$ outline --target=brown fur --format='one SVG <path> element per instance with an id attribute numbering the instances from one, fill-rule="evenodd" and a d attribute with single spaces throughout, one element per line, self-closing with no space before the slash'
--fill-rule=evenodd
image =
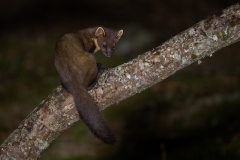
<path id="1" fill-rule="evenodd" d="M 106 28 L 99 27 L 95 27 L 82 30 L 76 33 L 68 33 L 63 35 L 57 40 L 56 47 L 55 67 L 59 73 L 62 86 L 69 92 L 73 95 L 76 107 L 78 111 L 80 117 L 86 124 L 88 126 L 95 136 L 99 138 L 106 143 L 111 144 L 115 143 L 116 139 L 114 135 L 107 125 L 102 117 L 98 107 L 94 101 L 94 99 L 88 94 L 87 89 L 93 85 L 97 80 L 99 71 L 94 54 L 99 48 L 105 56 L 110 57 L 116 45 L 122 34 L 122 30 L 118 31 Z M 94 39 L 95 39 L 97 43 L 94 43 Z"/>

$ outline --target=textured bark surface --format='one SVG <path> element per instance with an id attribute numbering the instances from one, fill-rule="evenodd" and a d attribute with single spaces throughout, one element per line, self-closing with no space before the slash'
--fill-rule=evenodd
<path id="1" fill-rule="evenodd" d="M 98 83 L 89 93 L 94 97 L 100 108 L 102 110 L 109 106 L 146 89 L 175 73 L 176 71 L 197 61 L 200 63 L 200 59 L 206 56 L 212 56 L 213 53 L 222 48 L 240 40 L 240 5 L 236 4 L 212 16 L 188 29 L 157 47 L 141 55 L 137 58 L 129 62 L 108 70 L 104 72 L 100 78 Z M 80 119 L 75 108 L 73 98 L 70 94 L 60 87 L 59 87 L 53 91 L 53 93 L 38 106 L 19 126 L 3 143 L 0 148 L 0 160 L 11 159 L 37 159 L 45 149 L 67 129 Z"/>

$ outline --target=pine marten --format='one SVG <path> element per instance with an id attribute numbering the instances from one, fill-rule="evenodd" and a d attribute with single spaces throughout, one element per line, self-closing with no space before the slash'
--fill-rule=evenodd
<path id="1" fill-rule="evenodd" d="M 100 112 L 99 108 L 95 102 L 93 98 L 87 91 L 92 88 L 97 81 L 102 71 L 101 66 L 97 64 L 94 54 L 96 52 L 100 49 L 107 58 L 111 56 L 117 44 L 123 33 L 123 30 L 118 30 L 118 31 L 104 27 L 95 27 L 82 30 L 75 33 L 67 33 L 60 36 L 56 43 L 56 47 L 55 66 L 60 76 L 61 85 L 70 93 L 73 95 L 75 104 L 80 117 L 90 129 L 95 136 L 99 138 L 104 142 L 108 144 L 114 144 L 116 141 L 116 137 L 105 122 Z"/>

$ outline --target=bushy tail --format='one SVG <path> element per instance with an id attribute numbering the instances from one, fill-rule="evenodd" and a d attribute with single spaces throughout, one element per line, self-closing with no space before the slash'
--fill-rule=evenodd
<path id="1" fill-rule="evenodd" d="M 94 100 L 84 87 L 83 87 L 79 85 L 74 85 L 75 88 L 71 88 L 70 91 L 72 94 L 74 98 L 75 104 L 78 111 L 80 117 L 90 129 L 94 135 L 100 139 L 105 143 L 109 144 L 113 144 L 116 142 L 116 138 L 115 136 L 106 123 L 103 118 L 100 112 L 99 108 L 96 104 Z"/>

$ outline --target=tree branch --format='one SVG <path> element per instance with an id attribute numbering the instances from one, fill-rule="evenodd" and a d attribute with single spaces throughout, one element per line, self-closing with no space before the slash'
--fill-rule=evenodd
<path id="1" fill-rule="evenodd" d="M 98 84 L 89 92 L 95 99 L 101 110 L 102 110 L 109 106 L 144 90 L 161 81 L 174 73 L 178 70 L 183 68 L 207 56 L 212 56 L 213 53 L 222 48 L 240 40 L 240 5 L 236 4 L 202 21 L 167 41 L 161 45 L 141 55 L 137 58 L 129 62 L 108 70 L 103 73 L 99 80 Z M 34 110 L 3 143 L 0 148 L 0 160 L 11 159 L 37 159 L 48 146 L 62 134 L 66 130 L 79 120 L 78 114 L 74 104 L 73 97 L 62 88 L 59 87 L 40 104 Z"/>

